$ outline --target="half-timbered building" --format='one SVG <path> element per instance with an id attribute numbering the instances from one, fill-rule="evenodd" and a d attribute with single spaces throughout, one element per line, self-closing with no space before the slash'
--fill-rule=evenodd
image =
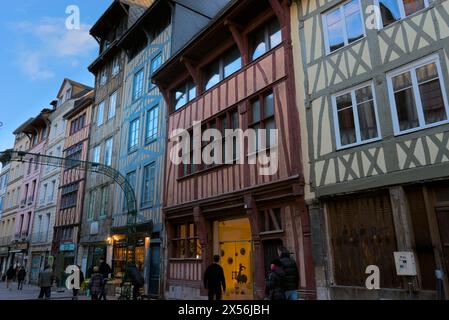
<path id="1" fill-rule="evenodd" d="M 276 0 L 234 1 L 199 34 L 159 69 L 153 77 L 166 98 L 168 111 L 166 163 L 165 170 L 164 213 L 168 235 L 166 255 L 167 261 L 165 290 L 167 298 L 204 298 L 208 295 L 203 288 L 203 274 L 215 254 L 219 255 L 225 274 L 227 288 L 224 299 L 262 299 L 265 295 L 265 276 L 278 246 L 283 245 L 289 249 L 299 268 L 299 292 L 303 298 L 313 298 L 315 285 L 312 264 L 310 226 L 303 195 L 304 180 L 301 165 L 301 155 L 298 113 L 296 106 L 290 26 L 290 10 L 288 2 Z M 262 137 L 254 146 L 249 138 L 239 145 L 233 137 L 229 148 L 223 153 L 218 151 L 221 146 L 208 153 L 215 161 L 201 161 L 201 155 L 220 139 L 205 139 L 200 143 L 196 143 L 208 128 L 222 133 L 223 142 L 228 130 L 252 130 L 257 133 L 264 129 L 270 132 L 278 132 L 278 138 L 261 143 Z M 183 161 L 179 163 L 172 160 L 180 141 L 175 133 L 183 129 L 193 146 L 190 150 L 180 152 Z M 278 161 L 270 160 L 278 168 L 269 174 L 263 174 L 264 164 L 254 160 L 267 149 L 269 157 L 278 154 Z M 199 150 L 200 162 L 195 158 Z M 222 161 L 227 153 L 227 161 Z M 199 129 L 194 126 L 197 121 Z"/>
<path id="2" fill-rule="evenodd" d="M 449 86 L 449 1 L 373 1 L 357 0 L 345 1 L 334 0 L 330 1 L 295 1 L 291 8 L 297 98 L 300 118 L 306 193 L 311 219 L 317 291 L 320 299 L 357 298 L 362 299 L 435 298 L 437 285 L 448 291 L 449 252 L 447 246 L 449 237 L 448 184 L 448 169 L 449 107 L 447 97 Z M 379 290 L 367 290 L 366 280 L 378 266 Z M 405 273 L 404 261 L 417 265 Z M 395 259 L 394 252 L 401 252 L 402 259 Z"/>

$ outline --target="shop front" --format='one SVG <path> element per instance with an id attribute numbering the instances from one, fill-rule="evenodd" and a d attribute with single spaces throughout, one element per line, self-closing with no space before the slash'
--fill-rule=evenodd
<path id="1" fill-rule="evenodd" d="M 66 268 L 71 265 L 76 265 L 76 244 L 71 242 L 64 242 L 66 243 L 61 243 L 59 247 L 59 251 L 56 257 L 54 272 L 58 287 L 60 288 L 64 287 L 67 276 L 65 272 Z"/>

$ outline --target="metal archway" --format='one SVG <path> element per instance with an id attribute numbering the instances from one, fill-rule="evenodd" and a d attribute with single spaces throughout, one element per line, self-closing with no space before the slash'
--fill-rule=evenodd
<path id="1" fill-rule="evenodd" d="M 103 174 L 107 176 L 120 186 L 124 193 L 126 201 L 127 215 L 127 221 L 126 244 L 128 248 L 131 241 L 135 247 L 135 237 L 137 229 L 137 202 L 133 187 L 126 178 L 117 170 L 109 166 L 98 163 L 73 159 L 57 157 L 20 151 L 11 150 L 0 152 L 0 158 L 4 159 L 7 163 L 12 161 L 26 163 L 31 163 L 70 169 L 77 169 L 89 172 Z M 135 255 L 133 255 L 132 261 L 128 261 L 128 255 L 129 249 L 126 250 L 125 270 L 126 270 L 122 280 L 122 284 L 124 283 L 128 272 L 129 262 L 135 263 Z"/>

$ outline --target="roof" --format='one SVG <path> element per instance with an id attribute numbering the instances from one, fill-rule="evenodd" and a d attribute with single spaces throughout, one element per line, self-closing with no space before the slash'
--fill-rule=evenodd
<path id="1" fill-rule="evenodd" d="M 64 114 L 63 118 L 66 119 L 70 118 L 74 116 L 83 110 L 88 106 L 92 104 L 94 100 L 93 98 L 94 96 L 94 90 L 89 90 L 88 92 L 84 91 L 82 96 L 80 96 L 78 100 L 75 101 L 75 104 L 73 108 L 66 113 Z"/>
<path id="2" fill-rule="evenodd" d="M 57 97 L 59 97 L 62 93 L 62 91 L 66 82 L 69 82 L 72 86 L 76 86 L 82 88 L 90 90 L 94 89 L 84 84 L 80 83 L 68 78 L 64 78 L 63 82 L 62 83 L 58 92 Z"/>
<path id="3" fill-rule="evenodd" d="M 53 111 L 53 110 L 45 108 L 41 111 L 37 117 L 33 118 L 30 119 L 23 124 L 17 129 L 14 132 L 14 134 L 24 133 L 27 134 L 34 134 L 36 130 L 33 130 L 37 127 L 42 127 L 47 125 L 46 121 L 49 116 Z"/>

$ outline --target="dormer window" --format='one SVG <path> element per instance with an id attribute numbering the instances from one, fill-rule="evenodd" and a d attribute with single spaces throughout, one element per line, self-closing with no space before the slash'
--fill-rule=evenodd
<path id="1" fill-rule="evenodd" d="M 72 92 L 72 88 L 70 88 L 66 91 L 65 96 L 64 102 L 65 101 L 67 101 L 71 99 Z"/>

